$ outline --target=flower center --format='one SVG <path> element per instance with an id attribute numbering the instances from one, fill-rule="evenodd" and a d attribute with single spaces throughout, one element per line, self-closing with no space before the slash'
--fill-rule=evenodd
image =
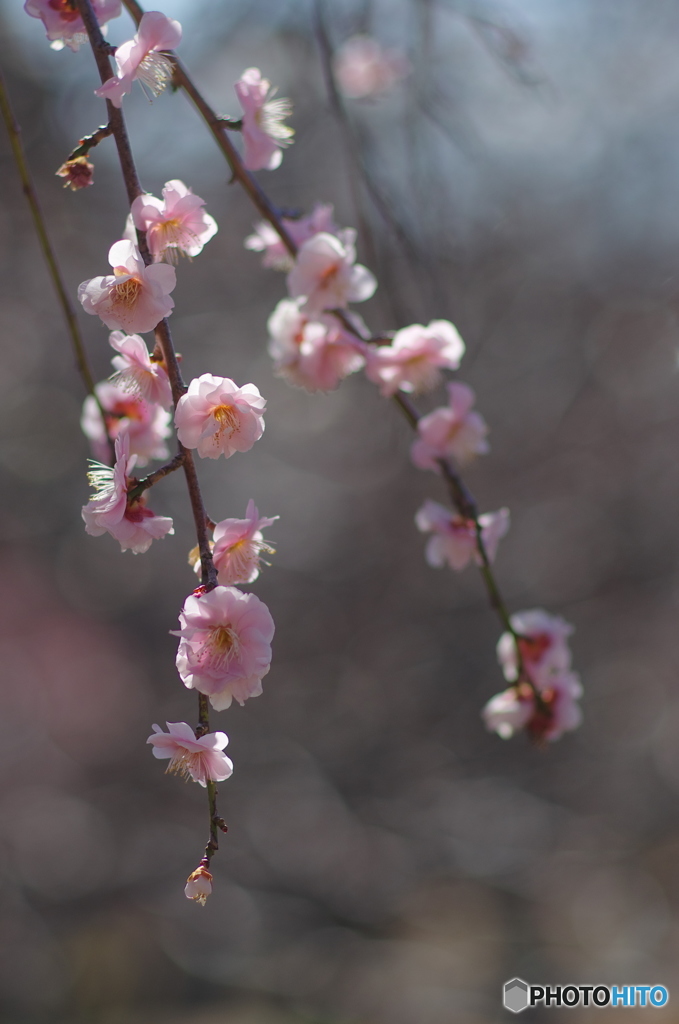
<path id="1" fill-rule="evenodd" d="M 48 0 L 48 5 L 51 9 L 56 11 L 64 21 L 71 22 L 77 20 L 80 16 L 75 4 L 74 0 Z"/>
<path id="2" fill-rule="evenodd" d="M 544 633 L 529 637 L 519 637 L 519 645 L 524 662 L 535 664 L 539 663 L 552 644 L 551 638 L 548 634 Z"/>
<path id="3" fill-rule="evenodd" d="M 212 411 L 212 415 L 218 426 L 214 436 L 218 438 L 227 428 L 232 433 L 237 430 L 239 422 L 234 406 L 229 405 L 222 405 L 215 407 Z"/>
<path id="4" fill-rule="evenodd" d="M 160 254 L 166 254 L 167 247 L 175 247 L 167 254 L 172 262 L 176 262 L 176 248 L 184 255 L 183 243 L 189 238 L 193 237 L 182 224 L 181 220 L 176 217 L 152 226 L 148 232 L 150 246 L 152 251 L 156 251 Z"/>
<path id="5" fill-rule="evenodd" d="M 202 755 L 200 751 L 192 752 L 185 749 L 180 749 L 174 755 L 170 761 L 166 770 L 166 773 L 179 775 L 187 780 L 194 774 L 200 777 L 205 775 L 200 764 Z"/>
<path id="6" fill-rule="evenodd" d="M 232 659 L 238 656 L 240 649 L 238 637 L 234 630 L 226 625 L 219 625 L 211 629 L 201 652 L 205 659 L 209 668 L 213 670 L 222 670 L 227 668 Z"/>
<path id="7" fill-rule="evenodd" d="M 173 67 L 171 60 L 165 55 L 155 51 L 150 51 L 142 60 L 138 66 L 136 74 L 137 79 L 148 88 L 152 95 L 156 97 L 160 95 L 172 79 Z"/>
<path id="8" fill-rule="evenodd" d="M 129 279 L 115 286 L 112 290 L 112 296 L 114 305 L 129 308 L 133 306 L 137 301 L 142 290 L 142 283 L 137 277 L 130 277 Z"/>

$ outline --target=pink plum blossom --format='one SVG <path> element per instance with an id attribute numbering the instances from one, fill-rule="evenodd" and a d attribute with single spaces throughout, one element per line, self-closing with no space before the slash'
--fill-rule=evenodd
<path id="1" fill-rule="evenodd" d="M 231 379 L 204 374 L 191 381 L 187 393 L 178 401 L 175 417 L 178 438 L 186 448 L 197 449 L 199 456 L 216 459 L 222 454 L 228 458 L 236 451 L 247 452 L 262 435 L 264 430 L 263 414 L 266 402 L 255 385 L 249 383 L 240 388 Z"/>
<path id="2" fill-rule="evenodd" d="M 347 40 L 337 52 L 334 61 L 334 72 L 339 89 L 346 97 L 360 99 L 374 96 L 386 92 L 397 82 L 409 74 L 412 68 L 406 56 L 397 51 L 383 48 L 376 40 L 368 36 L 358 35 Z"/>
<path id="3" fill-rule="evenodd" d="M 519 643 L 524 667 L 531 681 L 540 688 L 551 686 L 554 678 L 570 670 L 572 657 L 567 641 L 574 627 L 558 616 L 553 616 L 540 608 L 516 613 L 510 619 L 512 626 L 520 637 Z M 513 637 L 507 632 L 501 636 L 497 648 L 497 656 L 506 679 L 511 682 L 516 680 L 518 671 L 516 647 Z"/>
<path id="4" fill-rule="evenodd" d="M 170 762 L 166 772 L 180 774 L 186 778 L 190 777 L 205 788 L 207 781 L 221 782 L 230 777 L 233 772 L 233 763 L 222 751 L 228 743 L 228 738 L 224 732 L 209 733 L 197 738 L 191 726 L 184 722 L 172 723 L 167 722 L 168 733 L 164 732 L 157 724 L 153 724 L 153 733 L 146 742 L 153 745 L 153 753 L 156 758 L 162 759 L 169 758 Z"/>
<path id="5" fill-rule="evenodd" d="M 115 441 L 116 462 L 113 468 L 92 462 L 92 468 L 88 476 L 95 493 L 82 511 L 86 532 L 93 536 L 100 536 L 108 532 L 119 542 L 123 551 L 130 549 L 136 554 L 147 551 L 154 539 L 160 539 L 174 532 L 172 519 L 155 515 L 146 505 L 145 493 L 132 500 L 128 500 L 128 489 L 137 482 L 128 476 L 135 464 L 135 456 L 129 456 L 129 437 L 125 433 Z"/>
<path id="6" fill-rule="evenodd" d="M 243 111 L 242 124 L 242 134 L 245 148 L 244 165 L 250 170 L 275 170 L 282 162 L 282 148 L 291 144 L 295 131 L 282 122 L 292 113 L 291 100 L 282 98 L 274 99 L 276 90 L 271 88 L 268 80 L 262 78 L 259 69 L 251 68 L 246 70 L 235 84 L 235 90 Z"/>
<path id="7" fill-rule="evenodd" d="M 357 338 L 349 333 L 332 317 L 320 315 L 313 321 L 300 311 L 300 303 L 292 300 L 281 300 L 269 319 L 268 326 L 270 337 L 269 352 L 273 359 L 276 374 L 309 391 L 329 391 L 335 389 L 342 379 L 361 368 L 365 361 L 363 354 L 365 347 Z"/>
<path id="8" fill-rule="evenodd" d="M 97 96 L 108 100 L 116 107 L 121 107 L 123 96 L 131 91 L 133 81 L 138 80 L 147 87 L 153 96 L 158 96 L 172 79 L 172 63 L 162 51 L 169 51 L 175 48 L 181 40 L 182 30 L 179 22 L 168 18 L 160 12 L 147 12 L 142 16 L 136 35 L 116 49 L 115 55 L 117 74 L 109 79 L 94 91 Z"/>
<path id="9" fill-rule="evenodd" d="M 483 564 L 477 548 L 476 531 L 474 521 L 459 515 L 452 515 L 450 510 L 436 502 L 429 500 L 418 510 L 415 519 L 419 531 L 433 533 L 426 546 L 426 560 L 432 567 L 442 567 L 447 563 L 451 569 L 458 570 L 464 569 L 472 559 L 479 565 Z M 495 512 L 479 515 L 479 521 L 484 547 L 490 561 L 494 561 L 500 539 L 506 534 L 509 528 L 509 510 L 504 508 Z"/>
<path id="10" fill-rule="evenodd" d="M 482 715 L 489 731 L 496 731 L 501 738 L 508 739 L 523 727 L 535 742 L 553 741 L 561 737 L 564 732 L 575 730 L 582 722 L 582 713 L 577 700 L 582 694 L 582 687 L 578 678 L 574 673 L 566 672 L 553 677 L 549 686 L 540 690 L 540 705 L 528 684 L 522 683 L 494 696 L 483 709 Z"/>
<path id="11" fill-rule="evenodd" d="M 107 327 L 129 333 L 144 333 L 153 330 L 160 321 L 171 313 L 174 303 L 170 295 L 176 284 L 176 273 L 173 267 L 163 264 L 156 264 L 146 267 L 136 246 L 129 239 L 122 239 L 112 246 L 109 253 L 109 261 L 114 270 L 114 274 L 91 279 L 80 284 L 78 291 L 78 297 L 86 313 L 99 316 Z"/>
<path id="12" fill-rule="evenodd" d="M 462 465 L 470 461 L 477 455 L 485 453 L 490 449 L 485 439 L 488 429 L 482 417 L 471 409 L 476 398 L 471 388 L 461 382 L 453 382 L 447 385 L 449 396 L 449 406 L 436 409 L 420 419 L 417 427 L 418 439 L 411 445 L 411 458 L 417 468 L 439 470 L 436 460 L 452 456 Z"/>
<path id="13" fill-rule="evenodd" d="M 257 252 L 264 252 L 262 266 L 289 272 L 294 262 L 281 237 L 269 222 L 263 221 L 255 225 L 254 233 L 245 239 L 245 248 Z M 283 226 L 294 243 L 298 247 L 315 235 L 323 232 L 333 235 L 339 235 L 340 230 L 333 220 L 333 206 L 329 204 L 316 204 L 311 214 L 296 219 L 281 217 Z"/>
<path id="14" fill-rule="evenodd" d="M 188 877 L 184 892 L 187 898 L 198 902 L 204 906 L 207 898 L 212 893 L 212 887 L 213 877 L 205 865 L 202 864 Z"/>
<path id="15" fill-rule="evenodd" d="M 81 44 L 88 41 L 87 33 L 74 0 L 26 0 L 24 10 L 31 16 L 42 20 L 53 49 L 60 50 L 66 45 L 73 51 L 77 51 Z M 121 12 L 121 0 L 93 0 L 92 5 L 103 32 L 106 28 L 106 24 L 109 20 L 119 16 Z"/>
<path id="16" fill-rule="evenodd" d="M 262 692 L 261 679 L 269 672 L 274 624 L 267 606 L 253 594 L 245 594 L 233 587 L 219 586 L 205 593 L 199 590 L 187 598 L 180 616 L 180 630 L 173 634 L 181 637 L 176 662 L 179 674 L 187 688 L 194 688 L 208 696 L 213 707 L 218 711 L 229 707 L 234 697 L 239 703 Z"/>
<path id="17" fill-rule="evenodd" d="M 355 231 L 346 229 L 341 239 L 326 232 L 318 233 L 303 243 L 298 252 L 295 263 L 287 278 L 290 296 L 300 300 L 301 307 L 307 314 L 312 315 L 326 310 L 345 307 L 347 303 L 368 300 L 374 293 L 378 284 L 372 273 L 364 266 L 355 264 L 356 253 L 354 243 Z"/>
<path id="18" fill-rule="evenodd" d="M 168 410 L 173 402 L 170 382 L 164 364 L 156 359 L 150 354 L 144 341 L 139 335 L 128 335 L 116 330 L 109 335 L 109 344 L 121 355 L 113 357 L 112 364 L 117 371 L 111 380 L 125 392 L 131 393 L 151 404 L 157 404 Z"/>
<path id="19" fill-rule="evenodd" d="M 143 468 L 150 459 L 166 459 L 169 454 L 165 441 L 171 434 L 171 414 L 158 405 L 150 403 L 131 393 L 126 387 L 111 381 L 105 381 L 96 385 L 96 394 L 105 412 L 109 436 L 114 440 L 124 434 L 128 436 L 130 453 L 136 456 L 138 465 Z M 88 396 L 84 403 L 81 424 L 83 431 L 90 441 L 93 454 L 97 460 L 108 460 L 109 448 L 99 408 L 93 396 Z"/>
<path id="20" fill-rule="evenodd" d="M 456 370 L 465 351 L 465 346 L 455 327 L 449 321 L 441 320 L 432 322 L 426 327 L 416 324 L 396 332 L 390 345 L 371 350 L 366 373 L 370 380 L 380 385 L 381 394 L 388 397 L 400 390 L 407 392 L 422 392 L 431 390 L 441 383 L 441 369 Z"/>
<path id="21" fill-rule="evenodd" d="M 535 707 L 534 696 L 529 687 L 518 688 L 512 687 L 491 698 L 485 706 L 482 712 L 482 716 L 489 731 L 495 731 L 502 739 L 509 739 L 518 731 L 524 728 L 534 714 Z"/>
<path id="22" fill-rule="evenodd" d="M 245 519 L 228 518 L 217 523 L 214 529 L 212 549 L 213 560 L 218 572 L 218 580 L 220 584 L 227 586 L 240 583 L 252 583 L 258 578 L 260 569 L 260 556 L 262 552 L 273 554 L 275 550 L 265 542 L 261 530 L 273 524 L 279 517 L 261 517 L 252 499 L 248 503 Z M 200 575 L 201 569 L 198 547 L 191 552 L 190 561 L 196 572 Z"/>
<path id="23" fill-rule="evenodd" d="M 206 201 L 195 195 L 181 180 L 173 180 L 166 183 L 162 191 L 163 197 L 162 201 L 149 194 L 144 194 L 136 198 L 132 204 L 131 211 L 133 222 L 137 229 L 146 233 L 149 249 L 156 262 L 164 257 L 171 262 L 176 262 L 177 253 L 191 257 L 198 255 L 204 246 L 217 231 L 216 221 L 202 209 Z"/>

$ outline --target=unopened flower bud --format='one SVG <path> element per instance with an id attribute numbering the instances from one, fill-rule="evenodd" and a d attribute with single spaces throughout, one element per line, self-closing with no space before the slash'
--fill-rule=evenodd
<path id="1" fill-rule="evenodd" d="M 94 165 L 84 156 L 80 156 L 67 161 L 57 170 L 56 175 L 65 178 L 64 186 L 74 191 L 93 184 L 93 177 Z"/>
<path id="2" fill-rule="evenodd" d="M 198 902 L 204 906 L 207 898 L 212 893 L 212 875 L 202 863 L 188 878 L 184 891 L 187 898 Z"/>

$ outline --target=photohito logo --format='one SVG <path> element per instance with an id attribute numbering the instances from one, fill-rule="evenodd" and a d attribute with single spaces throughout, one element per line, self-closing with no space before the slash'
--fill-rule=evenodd
<path id="1" fill-rule="evenodd" d="M 649 1007 L 660 1008 L 668 1003 L 669 995 L 667 988 L 661 985 L 627 985 L 623 986 L 589 985 L 569 985 L 563 986 L 531 985 L 519 978 L 514 978 L 504 984 L 503 993 L 503 1004 L 506 1009 L 518 1013 L 530 1007 L 540 1005 L 544 1006 L 573 1007 L 594 1005 L 600 1007 L 608 1006 L 629 1008 L 634 1007 Z"/>

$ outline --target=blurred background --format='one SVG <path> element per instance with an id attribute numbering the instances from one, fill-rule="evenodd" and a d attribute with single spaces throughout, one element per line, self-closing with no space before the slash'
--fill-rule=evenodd
<path id="1" fill-rule="evenodd" d="M 198 259 L 181 263 L 171 326 L 187 379 L 207 371 L 257 385 L 268 400 L 266 435 L 247 455 L 198 465 L 211 516 L 241 517 L 251 496 L 263 515 L 281 515 L 269 533 L 278 551 L 253 588 L 277 621 L 273 665 L 261 698 L 213 717 L 213 727 L 227 730 L 236 771 L 219 796 L 230 829 L 214 862 L 215 890 L 204 909 L 184 899 L 183 886 L 206 841 L 205 793 L 166 775 L 145 744 L 152 722 L 194 720 L 195 702 L 174 674 L 176 616 L 194 580 L 185 558 L 195 541 L 180 474 L 154 489 L 153 509 L 174 516 L 176 533 L 139 558 L 83 531 L 88 446 L 78 427 L 83 390 L 4 136 L 0 132 L 2 324 L 0 635 L 0 1018 L 10 1024 L 482 1024 L 501 1020 L 500 985 L 516 974 L 532 983 L 665 984 L 672 996 L 665 1010 L 636 1010 L 635 1020 L 679 1021 L 679 856 L 678 527 L 679 9 L 673 0 L 332 0 L 323 19 L 333 48 L 362 32 L 408 56 L 412 73 L 378 97 L 345 100 L 347 121 L 340 123 L 327 99 L 312 5 L 302 0 L 167 1 L 162 8 L 185 25 L 180 55 L 218 111 L 237 117 L 233 82 L 253 64 L 294 102 L 296 138 L 279 171 L 259 176 L 278 206 L 308 212 L 316 201 L 334 202 L 338 224 L 360 226 L 359 258 L 376 272 L 381 288 L 360 310 L 375 331 L 449 317 L 468 344 L 459 376 L 473 386 L 490 430 L 491 453 L 465 474 L 484 511 L 509 505 L 513 524 L 496 560 L 498 578 L 512 610 L 542 606 L 574 623 L 573 654 L 585 687 L 583 727 L 544 751 L 486 734 L 478 712 L 503 683 L 494 652 L 500 629 L 473 568 L 460 575 L 428 568 L 412 517 L 425 497 L 445 500 L 440 481 L 408 463 L 408 426 L 359 374 L 329 395 L 309 395 L 274 377 L 266 350 L 266 319 L 285 291 L 284 279 L 242 246 L 257 218 L 183 94 L 165 94 L 151 105 L 138 89 L 124 103 L 144 188 L 158 196 L 166 179 L 181 178 L 203 197 L 221 229 Z M 108 270 L 107 249 L 121 234 L 128 209 L 111 141 L 94 150 L 95 186 L 74 195 L 53 174 L 77 141 L 104 117 L 90 52 L 50 51 L 40 21 L 26 17 L 18 0 L 1 0 L 0 57 L 68 288 Z M 107 332 L 96 318 L 78 314 L 97 380 L 111 373 Z M 534 1010 L 534 1020 L 606 1021 L 612 1010 Z M 126 14 L 109 28 L 114 45 L 133 35 Z"/>

